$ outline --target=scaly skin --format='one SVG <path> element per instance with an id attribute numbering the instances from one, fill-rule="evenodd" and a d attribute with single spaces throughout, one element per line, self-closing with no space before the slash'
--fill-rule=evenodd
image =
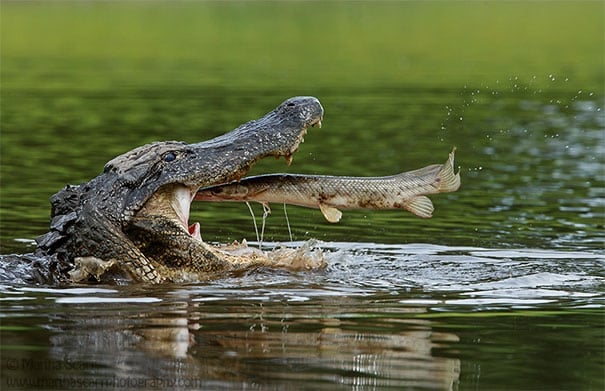
<path id="1" fill-rule="evenodd" d="M 120 276 L 139 281 L 154 283 L 209 278 L 230 271 L 260 265 L 272 265 L 276 263 L 265 255 L 251 251 L 244 255 L 231 255 L 202 241 L 199 237 L 199 226 L 187 229 L 189 204 L 199 188 L 240 179 L 257 160 L 269 156 L 285 156 L 288 163 L 309 126 L 321 123 L 323 108 L 317 99 L 312 97 L 296 97 L 287 100 L 260 119 L 249 122 L 226 134 L 205 142 L 194 144 L 171 141 L 147 144 L 117 157 L 106 164 L 103 173 L 87 183 L 66 187 L 51 198 L 52 209 L 50 231 L 37 240 L 36 256 L 51 259 L 48 269 L 54 282 L 69 279 L 65 273 L 69 272 L 72 280 L 100 279 L 109 276 Z M 179 203 L 183 196 L 189 199 Z"/>

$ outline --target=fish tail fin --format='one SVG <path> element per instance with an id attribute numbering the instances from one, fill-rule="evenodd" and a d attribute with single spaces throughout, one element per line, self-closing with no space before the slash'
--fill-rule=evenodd
<path id="1" fill-rule="evenodd" d="M 431 190 L 424 194 L 452 192 L 457 191 L 460 186 L 460 172 L 455 173 L 454 164 L 454 157 L 456 148 L 454 147 L 447 160 L 443 165 L 433 165 L 412 172 L 415 176 L 424 177 L 431 182 Z M 405 209 L 417 216 L 423 218 L 431 218 L 434 210 L 434 207 L 430 199 L 424 195 L 419 195 L 411 198 L 401 206 Z"/>
<path id="2" fill-rule="evenodd" d="M 434 206 L 429 198 L 425 196 L 416 196 L 407 201 L 402 207 L 417 216 L 423 218 L 431 218 L 434 210 Z"/>
<path id="3" fill-rule="evenodd" d="M 456 149 L 455 146 L 449 155 L 448 160 L 443 164 L 441 169 L 438 174 L 439 185 L 438 190 L 440 192 L 453 192 L 457 190 L 460 186 L 460 170 L 456 174 L 454 167 L 454 157 Z"/>

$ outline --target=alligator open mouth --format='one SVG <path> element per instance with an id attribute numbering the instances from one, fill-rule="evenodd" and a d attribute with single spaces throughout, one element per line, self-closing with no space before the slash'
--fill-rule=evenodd
<path id="1" fill-rule="evenodd" d="M 154 193 L 150 197 L 136 215 L 137 219 L 160 218 L 172 221 L 183 230 L 195 239 L 202 241 L 201 232 L 201 227 L 199 222 L 190 223 L 189 221 L 191 206 L 197 192 L 201 186 L 190 186 L 180 183 L 175 183 L 162 186 Z M 287 151 L 274 154 L 278 157 L 282 155 L 285 159 L 287 164 L 291 164 L 293 154 L 297 152 L 300 144 L 304 142 L 304 137 L 307 133 L 308 127 L 303 127 L 298 136 Z M 309 127 L 321 127 L 323 116 L 318 116 L 310 121 Z M 246 172 L 242 172 L 241 175 L 237 175 L 234 180 L 240 180 Z"/>

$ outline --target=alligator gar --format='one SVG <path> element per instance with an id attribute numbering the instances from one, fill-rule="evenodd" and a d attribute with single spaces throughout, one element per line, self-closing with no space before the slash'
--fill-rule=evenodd
<path id="1" fill-rule="evenodd" d="M 435 164 L 419 169 L 390 176 L 375 177 L 327 176 L 320 175 L 276 174 L 261 175 L 249 177 L 226 184 L 202 188 L 195 195 L 195 201 L 256 201 L 267 207 L 269 203 L 282 203 L 320 209 L 327 222 L 336 223 L 341 219 L 342 213 L 339 209 L 404 209 L 422 218 L 430 218 L 435 208 L 427 195 L 456 191 L 460 185 L 460 175 L 454 171 L 454 148 L 444 164 Z"/>

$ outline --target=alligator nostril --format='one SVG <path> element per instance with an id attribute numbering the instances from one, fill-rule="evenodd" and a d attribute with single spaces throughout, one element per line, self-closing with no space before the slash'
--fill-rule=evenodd
<path id="1" fill-rule="evenodd" d="M 286 105 L 290 107 L 296 106 L 295 105 L 295 103 L 291 102 Z"/>

